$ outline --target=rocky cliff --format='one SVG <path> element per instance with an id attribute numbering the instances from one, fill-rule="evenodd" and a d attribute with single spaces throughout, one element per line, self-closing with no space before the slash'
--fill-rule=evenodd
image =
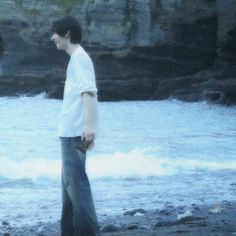
<path id="1" fill-rule="evenodd" d="M 65 68 L 69 58 L 62 52 L 58 52 L 50 41 L 50 31 L 51 21 L 67 12 L 80 20 L 84 32 L 83 45 L 90 53 L 95 63 L 100 100 L 123 100 L 164 99 L 172 97 L 189 101 L 194 101 L 205 99 L 220 103 L 231 104 L 236 104 L 236 0 L 118 0 L 75 0 L 65 6 L 56 0 L 0 0 L 0 52 L 2 56 L 0 60 L 0 95 L 4 96 L 24 93 L 30 95 L 45 91 L 51 97 L 61 98 L 65 76 Z"/>

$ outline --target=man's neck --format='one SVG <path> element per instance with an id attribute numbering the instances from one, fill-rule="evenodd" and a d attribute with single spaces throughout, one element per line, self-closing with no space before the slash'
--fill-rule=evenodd
<path id="1" fill-rule="evenodd" d="M 80 44 L 73 44 L 69 43 L 66 50 L 65 50 L 67 54 L 71 56 L 76 50 L 76 49 L 80 47 Z"/>

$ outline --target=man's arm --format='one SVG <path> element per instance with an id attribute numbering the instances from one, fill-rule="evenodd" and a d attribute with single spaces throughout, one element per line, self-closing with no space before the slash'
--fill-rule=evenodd
<path id="1" fill-rule="evenodd" d="M 96 124 L 97 114 L 97 105 L 96 94 L 93 92 L 85 92 L 81 94 L 82 98 L 82 102 L 84 114 L 83 119 L 83 126 L 82 141 L 86 142 L 85 143 L 86 149 L 92 149 L 94 145 L 95 133 Z"/>

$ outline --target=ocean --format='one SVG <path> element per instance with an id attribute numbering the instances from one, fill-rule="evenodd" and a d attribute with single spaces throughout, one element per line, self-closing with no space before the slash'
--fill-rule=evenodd
<path id="1" fill-rule="evenodd" d="M 226 107 L 205 102 L 189 103 L 173 100 L 160 101 L 104 102 L 99 102 L 99 122 L 95 148 L 87 156 L 87 172 L 90 180 L 96 208 L 99 218 L 121 215 L 124 211 L 136 208 L 151 209 L 160 209 L 167 205 L 182 205 L 219 203 L 225 200 L 235 200 L 236 190 L 236 107 Z M 0 97 L 0 162 L 0 221 L 6 220 L 12 225 L 30 225 L 39 222 L 53 222 L 60 220 L 61 206 L 60 175 L 61 156 L 59 140 L 57 136 L 57 126 L 62 100 L 47 99 L 44 94 L 33 97 Z"/>

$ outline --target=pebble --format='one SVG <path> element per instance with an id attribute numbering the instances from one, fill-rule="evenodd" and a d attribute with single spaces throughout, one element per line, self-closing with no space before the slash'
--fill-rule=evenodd
<path id="1" fill-rule="evenodd" d="M 106 224 L 102 226 L 100 230 L 102 232 L 114 232 L 121 231 L 122 227 L 118 224 Z"/>
<path id="2" fill-rule="evenodd" d="M 129 230 L 133 230 L 138 228 L 138 225 L 136 224 L 130 224 L 132 225 L 128 225 L 126 228 Z"/>
<path id="3" fill-rule="evenodd" d="M 37 234 L 40 235 L 44 235 L 46 230 L 44 226 L 40 226 L 36 231 Z"/>
<path id="4" fill-rule="evenodd" d="M 186 212 L 182 214 L 178 214 L 177 217 L 178 220 L 182 219 L 186 217 L 192 216 L 192 212 L 189 210 L 186 211 Z"/>
<path id="5" fill-rule="evenodd" d="M 144 209 L 140 208 L 139 209 L 135 209 L 130 211 L 123 212 L 125 213 L 122 215 L 126 216 L 127 215 L 132 216 L 136 214 L 137 213 L 145 214 L 146 212 Z"/>
<path id="6" fill-rule="evenodd" d="M 155 227 L 167 227 L 177 224 L 177 221 L 171 221 L 161 220 L 157 222 L 154 226 Z"/>
<path id="7" fill-rule="evenodd" d="M 133 215 L 134 216 L 144 216 L 144 214 L 139 212 L 138 212 Z"/>
<path id="8" fill-rule="evenodd" d="M 2 225 L 4 226 L 8 226 L 9 224 L 9 222 L 7 221 L 2 221 Z"/>
<path id="9" fill-rule="evenodd" d="M 11 236 L 11 234 L 9 233 L 4 233 L 3 236 Z"/>
<path id="10" fill-rule="evenodd" d="M 166 216 L 171 215 L 171 211 L 167 210 L 168 209 L 164 209 L 160 211 L 159 214 L 164 215 L 168 215 Z"/>
<path id="11" fill-rule="evenodd" d="M 222 212 L 223 210 L 223 208 L 221 206 L 217 205 L 215 206 L 211 209 L 208 211 L 211 213 L 217 213 L 215 214 Z"/>

